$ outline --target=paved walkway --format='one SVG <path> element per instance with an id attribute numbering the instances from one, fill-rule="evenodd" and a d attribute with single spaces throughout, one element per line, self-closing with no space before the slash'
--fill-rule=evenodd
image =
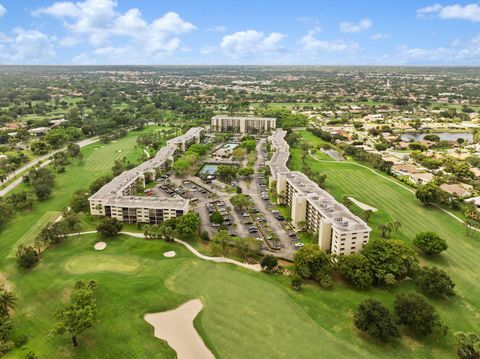
<path id="1" fill-rule="evenodd" d="M 204 255 L 199 252 L 189 244 L 182 240 L 174 238 L 174 242 L 184 245 L 192 254 L 203 260 L 210 261 L 218 263 L 224 263 L 233 264 L 253 271 L 260 272 L 262 267 L 258 264 L 249 264 L 240 262 L 229 258 L 223 257 L 212 257 Z M 126 231 L 123 231 L 118 234 L 122 234 L 137 238 L 141 238 L 144 239 L 145 237 L 143 233 L 130 232 Z M 84 231 L 86 232 L 81 232 L 69 234 L 70 237 L 83 235 L 86 234 L 94 234 L 98 231 Z"/>
<path id="2" fill-rule="evenodd" d="M 26 171 L 30 168 L 36 165 L 40 162 L 42 162 L 40 166 L 43 167 L 51 163 L 50 157 L 57 153 L 66 149 L 66 146 L 49 154 L 39 157 L 23 166 L 15 171 L 11 174 L 6 177 L 5 182 L 15 177 L 17 173 L 22 173 Z M 0 191 L 0 196 L 4 196 L 19 185 L 23 180 L 23 176 L 21 176 L 13 181 Z M 92 137 L 94 138 L 87 139 L 80 141 L 76 142 L 81 148 L 96 142 L 100 139 L 97 137 Z"/>

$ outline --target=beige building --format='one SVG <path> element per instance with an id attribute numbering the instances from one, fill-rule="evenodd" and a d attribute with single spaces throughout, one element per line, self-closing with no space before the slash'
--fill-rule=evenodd
<path id="1" fill-rule="evenodd" d="M 288 159 L 288 153 L 285 148 L 286 142 L 282 140 L 285 135 L 285 131 L 277 130 L 269 139 L 275 151 L 269 163 L 272 176 L 276 182 L 276 190 L 279 204 L 284 204 L 291 208 L 291 222 L 296 230 L 305 229 L 318 236 L 318 244 L 321 249 L 339 255 L 346 255 L 359 252 L 368 241 L 371 229 L 364 221 L 350 212 L 344 205 L 339 203 L 327 192 L 321 188 L 304 174 L 297 171 L 290 171 L 286 166 Z"/>
<path id="2" fill-rule="evenodd" d="M 181 198 L 137 196 L 135 192 L 138 187 L 145 188 L 145 179 L 148 175 L 150 180 L 154 180 L 159 173 L 170 168 L 173 163 L 175 151 L 184 150 L 191 144 L 199 142 L 204 129 L 196 127 L 191 129 L 185 134 L 174 139 L 168 141 L 167 146 L 162 147 L 157 153 L 155 157 L 130 170 L 125 171 L 103 187 L 89 198 L 91 215 L 101 215 L 114 218 L 124 223 L 145 223 L 156 224 L 171 218 L 183 215 L 189 211 L 189 200 Z"/>
<path id="3" fill-rule="evenodd" d="M 225 116 L 221 115 L 216 116 L 212 117 L 211 122 L 212 130 L 216 132 L 228 132 L 251 133 L 264 133 L 272 131 L 276 128 L 276 118 L 258 117 Z"/>
<path id="4" fill-rule="evenodd" d="M 176 145 L 179 150 L 184 151 L 191 145 L 195 143 L 200 143 L 202 136 L 204 132 L 204 129 L 200 127 L 195 127 L 189 129 L 186 133 L 182 135 L 169 140 L 167 142 L 168 145 Z"/>

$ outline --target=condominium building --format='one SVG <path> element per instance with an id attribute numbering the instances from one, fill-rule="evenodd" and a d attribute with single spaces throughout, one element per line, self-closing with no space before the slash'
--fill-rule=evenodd
<path id="1" fill-rule="evenodd" d="M 202 136 L 204 132 L 204 129 L 200 127 L 194 127 L 189 129 L 186 133 L 182 135 L 169 140 L 167 142 L 168 145 L 176 145 L 179 150 L 184 151 L 191 145 L 195 143 L 200 143 Z"/>
<path id="2" fill-rule="evenodd" d="M 359 252 L 368 241 L 371 229 L 363 220 L 353 214 L 342 204 L 338 202 L 327 192 L 301 172 L 288 170 L 286 164 L 289 156 L 284 145 L 289 146 L 282 139 L 285 135 L 285 131 L 277 130 L 269 139 L 275 151 L 269 163 L 272 177 L 276 182 L 276 190 L 279 204 L 284 204 L 291 208 L 291 222 L 296 230 L 305 229 L 318 235 L 318 244 L 321 249 L 339 255 L 346 255 Z"/>
<path id="3" fill-rule="evenodd" d="M 258 117 L 225 116 L 221 115 L 219 115 L 212 117 L 211 124 L 213 131 L 218 132 L 227 132 L 250 133 L 265 133 L 274 130 L 276 127 L 276 118 Z"/>
<path id="4" fill-rule="evenodd" d="M 103 187 L 89 198 L 91 215 L 101 215 L 114 218 L 124 223 L 143 223 L 158 224 L 165 220 L 183 215 L 189 211 L 189 201 L 181 198 L 139 196 L 135 194 L 138 188 L 144 188 L 146 176 L 150 180 L 154 180 L 159 173 L 170 168 L 174 160 L 174 154 L 178 151 L 184 151 L 190 144 L 199 142 L 204 128 L 192 128 L 183 135 L 168 141 L 166 146 L 162 147 L 157 153 L 155 157 L 130 170 L 125 171 Z"/>

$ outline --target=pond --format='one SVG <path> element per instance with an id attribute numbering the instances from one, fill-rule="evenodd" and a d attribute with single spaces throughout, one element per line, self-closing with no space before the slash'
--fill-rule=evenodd
<path id="1" fill-rule="evenodd" d="M 232 150 L 239 146 L 239 144 L 235 143 L 228 143 L 224 145 L 223 148 L 228 150 Z"/>
<path id="2" fill-rule="evenodd" d="M 200 173 L 200 174 L 204 174 L 209 175 L 215 174 L 218 168 L 218 165 L 212 164 L 206 164 L 201 168 Z"/>
<path id="3" fill-rule="evenodd" d="M 455 141 L 459 138 L 463 138 L 465 140 L 469 142 L 473 142 L 473 134 L 470 132 L 446 132 L 432 133 L 434 132 L 426 133 L 419 132 L 417 133 L 405 133 L 401 135 L 402 141 L 408 142 L 413 139 L 414 141 L 418 141 L 423 139 L 425 135 L 431 134 L 439 136 L 441 140 L 451 141 Z"/>

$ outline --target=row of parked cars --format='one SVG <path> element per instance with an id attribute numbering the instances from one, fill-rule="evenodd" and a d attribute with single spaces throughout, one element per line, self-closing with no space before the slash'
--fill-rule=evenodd
<path id="1" fill-rule="evenodd" d="M 231 226 L 232 224 L 232 219 L 230 215 L 226 209 L 226 205 L 224 201 L 213 201 L 215 202 L 210 202 L 206 203 L 206 207 L 209 214 L 211 214 L 217 210 L 222 216 L 224 220 L 222 224 L 226 225 L 227 226 Z M 217 223 L 212 223 L 213 228 L 214 227 L 218 227 L 221 225 Z"/>

